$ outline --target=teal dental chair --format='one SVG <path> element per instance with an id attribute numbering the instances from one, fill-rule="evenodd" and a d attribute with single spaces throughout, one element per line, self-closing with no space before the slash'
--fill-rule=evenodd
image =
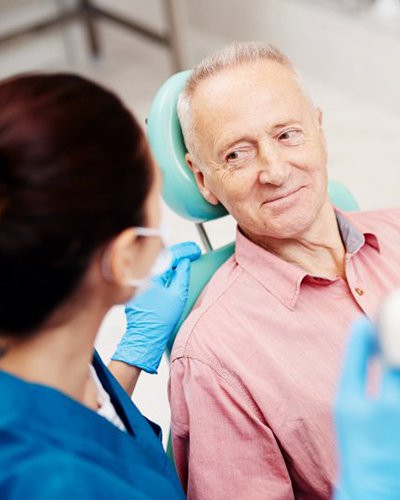
<path id="1" fill-rule="evenodd" d="M 163 173 L 163 197 L 168 206 L 178 215 L 195 223 L 206 251 L 199 260 L 193 262 L 191 276 L 189 300 L 168 346 L 170 352 L 177 333 L 182 323 L 187 316 L 199 295 L 214 273 L 234 252 L 234 242 L 217 249 L 213 249 L 204 228 L 203 223 L 228 215 L 223 205 L 214 206 L 208 203 L 199 192 L 194 178 L 185 161 L 186 150 L 176 110 L 178 97 L 184 86 L 190 71 L 182 71 L 169 78 L 159 90 L 153 102 L 148 119 L 148 137 L 153 154 Z M 334 181 L 329 181 L 329 193 L 333 204 L 345 211 L 351 211 L 358 210 L 358 205 L 348 189 L 343 185 Z"/>

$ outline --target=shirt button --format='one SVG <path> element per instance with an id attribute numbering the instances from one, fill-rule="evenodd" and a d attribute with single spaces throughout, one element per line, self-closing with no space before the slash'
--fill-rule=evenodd
<path id="1" fill-rule="evenodd" d="M 359 296 L 362 296 L 364 293 L 365 292 L 361 289 L 357 287 L 356 286 L 355 291 Z"/>

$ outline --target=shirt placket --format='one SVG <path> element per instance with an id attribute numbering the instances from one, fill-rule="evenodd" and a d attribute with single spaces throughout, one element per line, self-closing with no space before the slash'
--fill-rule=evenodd
<path id="1" fill-rule="evenodd" d="M 345 270 L 347 282 L 348 286 L 353 298 L 363 313 L 370 317 L 371 314 L 366 287 L 364 281 L 358 276 L 356 274 L 354 267 L 354 254 L 346 254 L 345 259 Z"/>

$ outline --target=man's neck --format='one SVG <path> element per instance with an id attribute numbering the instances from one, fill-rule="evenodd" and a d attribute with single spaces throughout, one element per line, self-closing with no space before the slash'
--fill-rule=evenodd
<path id="1" fill-rule="evenodd" d="M 307 230 L 293 238 L 285 239 L 280 239 L 261 236 L 256 236 L 244 233 L 251 241 L 286 261 L 294 264 L 302 268 L 310 275 L 332 278 L 337 277 L 345 278 L 345 248 L 341 238 L 334 210 L 330 203 L 326 203 L 322 208 L 319 215 L 313 224 Z"/>

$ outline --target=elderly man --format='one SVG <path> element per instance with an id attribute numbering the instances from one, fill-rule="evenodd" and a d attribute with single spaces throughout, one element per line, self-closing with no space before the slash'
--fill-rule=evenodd
<path id="1" fill-rule="evenodd" d="M 336 472 L 336 458 L 331 414 L 332 402 L 350 322 L 362 312 L 373 317 L 381 298 L 400 281 L 400 210 L 344 214 L 331 205 L 327 192 L 327 156 L 321 111 L 313 105 L 291 63 L 284 54 L 273 48 L 255 43 L 229 45 L 207 59 L 194 69 L 179 100 L 178 111 L 188 152 L 187 162 L 205 199 L 212 204 L 222 203 L 237 221 L 236 252 L 214 276 L 180 331 L 172 353 L 170 389 L 174 453 L 180 477 L 191 499 L 329 499 Z"/>

